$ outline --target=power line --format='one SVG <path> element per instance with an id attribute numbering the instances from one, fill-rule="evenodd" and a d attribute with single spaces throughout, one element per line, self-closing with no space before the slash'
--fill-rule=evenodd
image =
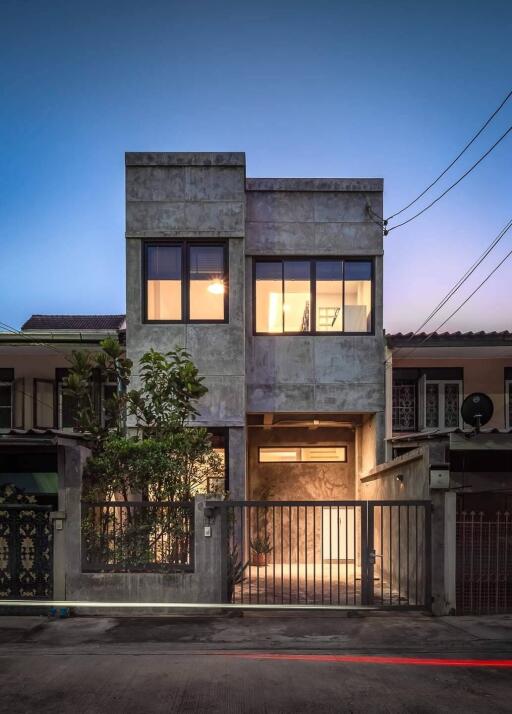
<path id="1" fill-rule="evenodd" d="M 476 261 L 457 282 L 450 290 L 413 334 L 410 339 L 423 329 L 423 328 L 442 308 L 460 288 L 474 272 L 511 228 L 512 226 L 512 218 Z"/>
<path id="2" fill-rule="evenodd" d="M 464 147 L 451 163 L 447 166 L 437 178 L 433 181 L 413 200 L 400 210 L 389 216 L 386 220 L 388 221 L 401 214 L 413 205 L 431 189 L 454 165 L 481 134 L 506 103 L 512 95 L 512 89 L 501 103 L 472 138 Z"/>
<path id="3" fill-rule="evenodd" d="M 392 231 L 409 223 L 427 211 L 440 200 L 450 191 L 455 187 L 477 167 L 499 144 L 512 130 L 512 124 L 506 131 L 485 154 L 480 157 L 469 169 L 434 200 L 420 211 L 407 220 L 388 229 L 384 228 L 384 235 L 388 235 Z"/>
<path id="4" fill-rule="evenodd" d="M 8 331 L 9 334 L 20 336 L 32 345 L 44 347 L 48 349 L 51 349 L 56 352 L 69 358 L 69 353 L 59 349 L 49 343 L 36 341 L 29 336 L 25 333 L 0 320 L 0 326 Z"/>
<path id="5" fill-rule="evenodd" d="M 487 248 L 466 272 L 452 287 L 441 300 L 419 327 L 408 337 L 408 343 L 421 331 L 456 293 L 496 246 L 512 226 L 512 218 L 500 232 Z M 391 358 L 391 356 L 385 360 L 385 365 Z"/>
<path id="6" fill-rule="evenodd" d="M 426 336 L 419 344 L 415 346 L 405 355 L 401 356 L 401 359 L 405 359 L 413 352 L 420 347 L 442 328 L 451 318 L 455 316 L 483 286 L 505 262 L 512 254 L 512 249 L 505 256 L 492 270 L 463 302 L 441 323 L 437 327 L 437 328 Z"/>

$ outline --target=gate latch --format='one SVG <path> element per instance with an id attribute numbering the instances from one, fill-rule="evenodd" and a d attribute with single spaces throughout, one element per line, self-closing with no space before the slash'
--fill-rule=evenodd
<path id="1" fill-rule="evenodd" d="M 376 561 L 376 553 L 375 549 L 373 549 L 368 551 L 368 565 L 372 565 L 371 566 L 375 565 Z"/>

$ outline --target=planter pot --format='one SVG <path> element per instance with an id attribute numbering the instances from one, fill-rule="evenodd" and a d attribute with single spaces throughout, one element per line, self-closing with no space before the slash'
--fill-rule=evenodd
<path id="1" fill-rule="evenodd" d="M 269 559 L 269 555 L 268 553 L 266 557 L 264 553 L 254 553 L 252 554 L 251 563 L 252 565 L 260 567 L 263 567 L 270 562 Z"/>

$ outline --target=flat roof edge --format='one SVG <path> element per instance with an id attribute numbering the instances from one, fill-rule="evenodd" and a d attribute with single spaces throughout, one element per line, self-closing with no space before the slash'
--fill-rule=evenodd
<path id="1" fill-rule="evenodd" d="M 125 164 L 127 167 L 154 166 L 175 166 L 179 167 L 190 166 L 216 167 L 225 166 L 238 166 L 242 167 L 246 165 L 245 152 L 125 152 Z"/>
<path id="2" fill-rule="evenodd" d="M 383 192 L 384 180 L 381 178 L 246 178 L 246 191 L 324 191 Z"/>

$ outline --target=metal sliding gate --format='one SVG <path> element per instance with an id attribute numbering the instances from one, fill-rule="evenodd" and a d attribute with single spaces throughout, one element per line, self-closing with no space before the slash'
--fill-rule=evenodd
<path id="1" fill-rule="evenodd" d="M 430 608 L 431 597 L 430 592 L 431 572 L 430 501 L 228 501 L 211 503 L 221 510 L 224 538 L 228 545 L 226 564 L 226 601 L 253 604 L 343 605 L 348 606 L 372 605 L 377 607 Z"/>

